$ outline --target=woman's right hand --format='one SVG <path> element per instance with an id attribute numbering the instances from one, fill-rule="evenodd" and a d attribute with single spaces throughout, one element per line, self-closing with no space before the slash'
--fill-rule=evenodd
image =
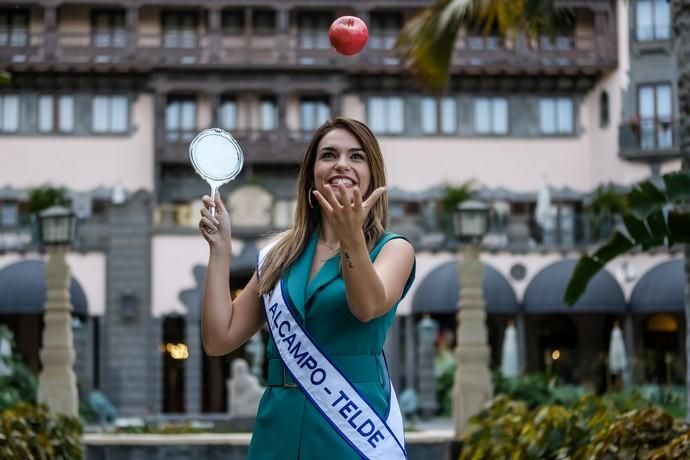
<path id="1" fill-rule="evenodd" d="M 209 243 L 211 249 L 217 249 L 231 251 L 231 228 L 229 215 L 224 205 L 220 194 L 216 192 L 215 200 L 211 200 L 210 196 L 205 195 L 201 198 L 204 206 L 201 210 L 201 218 L 198 226 L 204 239 Z M 215 217 L 212 218 L 210 208 L 216 207 Z"/>

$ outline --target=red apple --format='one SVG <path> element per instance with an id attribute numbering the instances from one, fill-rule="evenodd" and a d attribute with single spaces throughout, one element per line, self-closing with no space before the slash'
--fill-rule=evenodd
<path id="1" fill-rule="evenodd" d="M 360 52 L 365 45 L 368 39 L 368 29 L 364 21 L 358 17 L 350 16 L 341 16 L 334 21 L 330 26 L 328 34 L 330 42 L 335 51 L 346 56 L 350 56 Z"/>

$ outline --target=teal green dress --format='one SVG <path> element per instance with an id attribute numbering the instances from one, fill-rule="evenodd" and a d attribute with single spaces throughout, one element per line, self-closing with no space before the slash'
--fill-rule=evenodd
<path id="1" fill-rule="evenodd" d="M 319 232 L 315 232 L 300 256 L 286 273 L 288 303 L 294 311 L 295 315 L 323 352 L 327 354 L 353 384 L 367 399 L 377 413 L 384 419 L 387 415 L 390 397 L 388 376 L 382 353 L 387 332 L 395 316 L 397 304 L 384 315 L 366 323 L 359 321 L 350 311 L 346 301 L 345 284 L 340 272 L 340 259 L 339 254 L 328 260 L 309 283 L 308 279 Z M 248 455 L 248 460 L 323 460 L 360 459 L 359 455 L 338 434 L 292 381 L 288 373 L 284 372 L 272 338 L 270 338 L 267 349 L 269 371 L 268 384 L 260 402 Z M 401 236 L 387 232 L 370 252 L 370 259 L 374 260 L 386 242 Z M 413 266 L 401 298 L 406 294 L 414 279 L 415 269 Z"/>

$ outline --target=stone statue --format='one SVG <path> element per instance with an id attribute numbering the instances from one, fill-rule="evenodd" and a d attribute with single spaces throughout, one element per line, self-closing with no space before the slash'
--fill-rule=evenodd
<path id="1" fill-rule="evenodd" d="M 231 366 L 231 378 L 227 381 L 228 389 L 228 405 L 231 418 L 240 418 L 255 417 L 264 388 L 259 383 L 257 377 L 251 374 L 247 362 L 243 359 L 239 358 L 232 361 Z"/>
<path id="2" fill-rule="evenodd" d="M 262 336 L 261 331 L 258 331 L 248 342 L 245 349 L 250 358 L 251 366 L 251 373 L 261 381 L 263 374 L 263 367 L 265 352 L 265 347 Z"/>

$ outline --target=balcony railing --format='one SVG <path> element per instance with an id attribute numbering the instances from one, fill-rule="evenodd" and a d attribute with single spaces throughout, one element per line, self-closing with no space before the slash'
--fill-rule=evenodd
<path id="1" fill-rule="evenodd" d="M 678 139 L 679 131 L 679 127 L 677 121 L 652 119 L 645 119 L 637 121 L 626 124 L 619 127 L 619 140 L 620 156 L 627 159 L 634 160 L 665 159 L 679 156 L 680 152 Z"/>
<path id="2" fill-rule="evenodd" d="M 111 64 L 126 64 L 148 69 L 158 65 L 173 66 L 206 65 L 249 66 L 336 66 L 365 70 L 371 67 L 398 67 L 400 61 L 394 50 L 369 46 L 359 55 L 348 57 L 342 56 L 319 43 L 306 46 L 298 34 L 250 35 L 199 34 L 194 31 L 173 33 L 135 33 L 127 31 L 112 34 L 74 33 L 59 33 L 55 36 L 29 35 L 20 47 L 8 41 L 6 46 L 0 46 L 0 61 L 8 63 Z M 509 71 L 587 67 L 592 68 L 608 68 L 615 65 L 616 55 L 607 47 L 601 46 L 602 39 L 597 37 L 572 39 L 568 37 L 544 38 L 531 42 L 519 34 L 515 40 L 493 36 L 475 36 L 461 37 L 453 54 L 453 66 L 458 71 L 476 72 L 479 68 Z"/>
<path id="3" fill-rule="evenodd" d="M 535 43 L 529 43 L 525 36 L 518 35 L 514 41 L 503 37 L 483 37 L 469 36 L 460 38 L 453 55 L 453 61 L 456 66 L 463 66 L 470 69 L 491 68 L 505 70 L 534 69 L 548 69 L 552 70 L 560 68 L 612 66 L 616 59 L 597 50 L 594 39 L 563 37 L 542 37 Z"/>
<path id="4" fill-rule="evenodd" d="M 274 130 L 262 130 L 232 129 L 228 130 L 238 142 L 243 150 L 246 162 L 257 163 L 278 163 L 293 164 L 301 161 L 305 153 L 309 138 L 313 132 L 309 131 L 307 137 L 304 131 L 278 129 Z M 204 129 L 190 131 L 166 131 L 166 142 L 159 151 L 159 161 L 166 163 L 187 163 L 189 144 L 195 135 Z"/>

